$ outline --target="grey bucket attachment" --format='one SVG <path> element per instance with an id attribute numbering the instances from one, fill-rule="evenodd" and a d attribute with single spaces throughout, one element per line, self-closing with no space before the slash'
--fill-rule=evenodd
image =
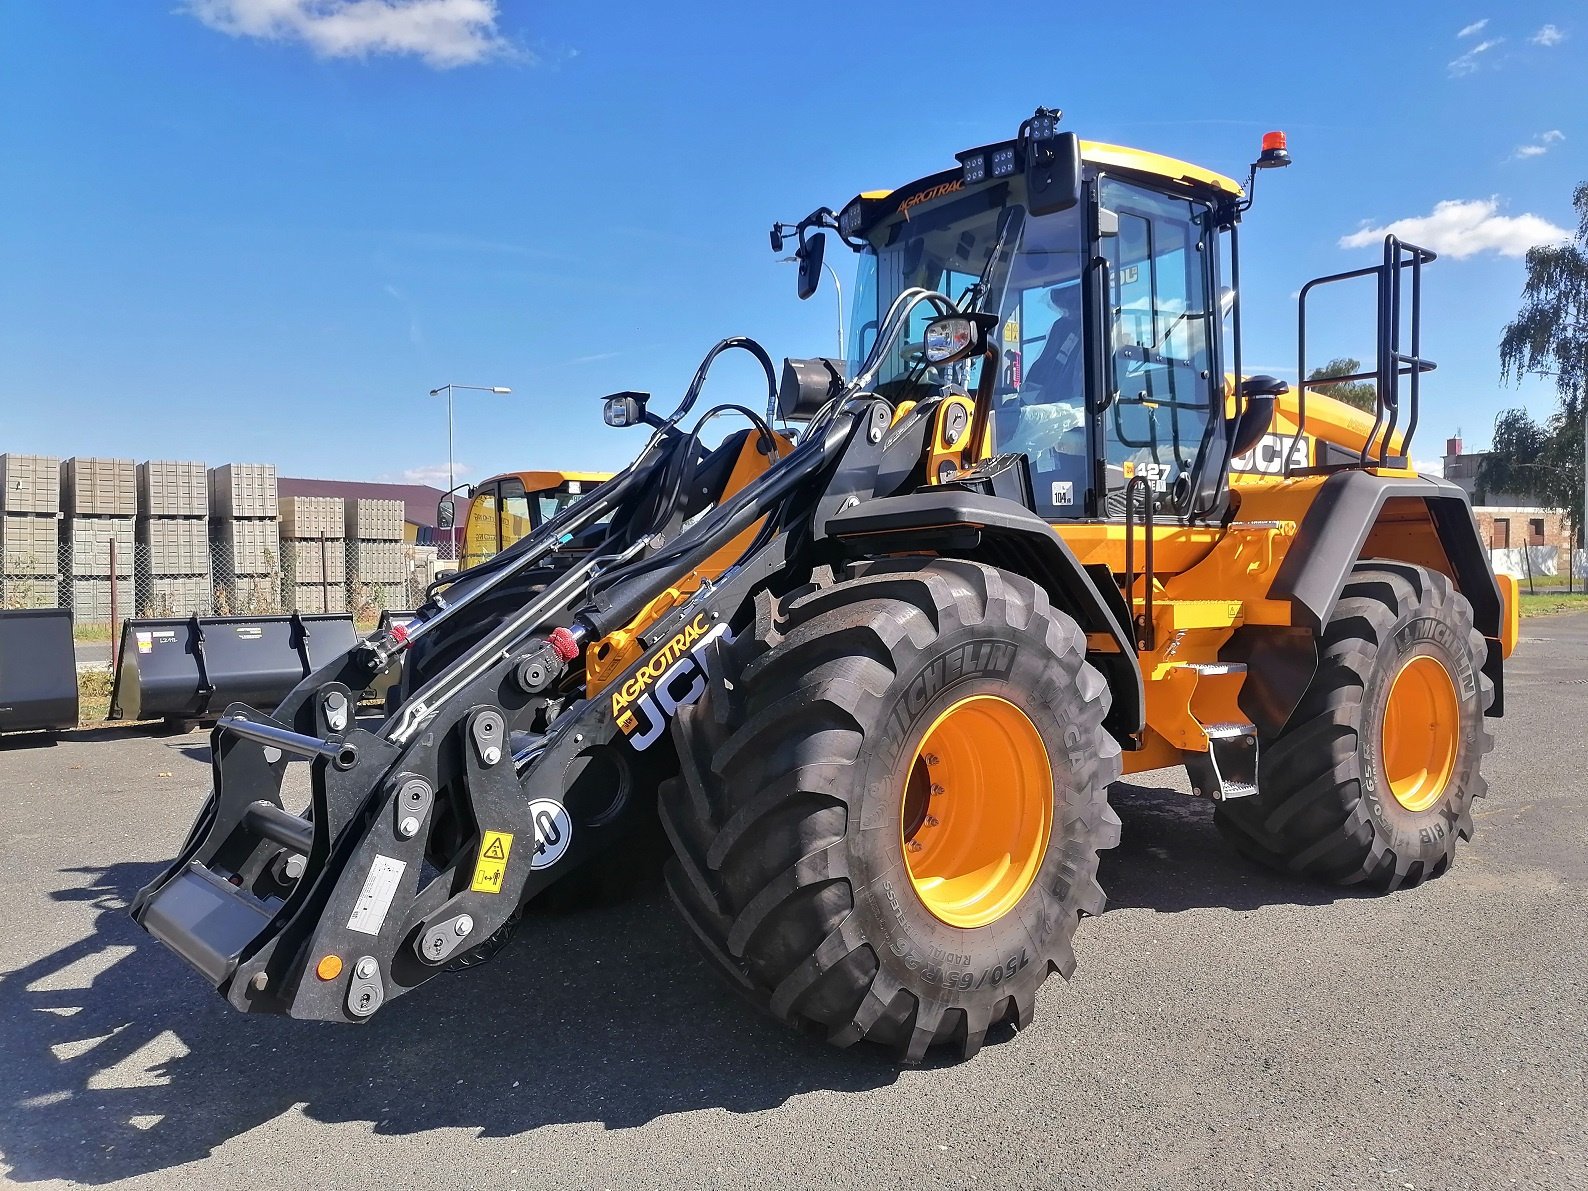
<path id="1" fill-rule="evenodd" d="M 111 719 L 193 721 L 215 718 L 230 703 L 245 703 L 264 711 L 272 710 L 305 676 L 353 647 L 358 640 L 350 615 L 301 615 L 128 620 L 124 623 L 110 708 Z"/>
<path id="2" fill-rule="evenodd" d="M 79 697 L 70 610 L 53 608 L 0 611 L 0 733 L 67 729 L 76 727 L 79 717 Z"/>

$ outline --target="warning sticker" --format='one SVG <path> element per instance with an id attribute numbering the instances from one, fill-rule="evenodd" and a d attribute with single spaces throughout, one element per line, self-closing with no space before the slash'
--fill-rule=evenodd
<path id="1" fill-rule="evenodd" d="M 137 649 L 140 654 L 149 654 L 152 652 L 153 640 L 152 633 L 145 631 L 135 631 L 135 637 Z"/>
<path id="2" fill-rule="evenodd" d="M 348 923 L 348 929 L 373 936 L 379 934 L 406 866 L 405 862 L 377 854 L 367 876 Z"/>
<path id="3" fill-rule="evenodd" d="M 502 891 L 506 868 L 513 840 L 511 832 L 486 831 L 483 835 L 481 849 L 471 884 L 471 891 L 480 893 L 497 894 Z"/>
<path id="4" fill-rule="evenodd" d="M 1052 503 L 1061 506 L 1069 506 L 1074 504 L 1073 481 L 1053 481 L 1052 486 Z"/>

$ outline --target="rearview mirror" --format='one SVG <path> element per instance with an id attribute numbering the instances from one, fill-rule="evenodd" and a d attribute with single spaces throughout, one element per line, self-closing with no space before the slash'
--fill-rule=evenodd
<path id="1" fill-rule="evenodd" d="M 1033 136 L 1028 145 L 1026 157 L 1026 175 L 1029 212 L 1034 215 L 1046 215 L 1071 209 L 1080 202 L 1083 171 L 1079 139 L 1072 131 L 1039 138 Z"/>
<path id="2" fill-rule="evenodd" d="M 437 527 L 443 529 L 452 529 L 455 524 L 455 507 L 450 493 L 439 502 L 437 510 Z"/>
<path id="3" fill-rule="evenodd" d="M 929 322 L 924 329 L 922 352 L 928 364 L 939 365 L 959 361 L 985 352 L 987 335 L 991 327 L 997 325 L 999 319 L 996 314 L 957 314 L 940 317 Z"/>
<path id="4" fill-rule="evenodd" d="M 798 297 L 802 300 L 808 299 L 818 290 L 823 264 L 826 237 L 824 232 L 817 232 L 802 242 L 796 253 L 798 261 Z"/>

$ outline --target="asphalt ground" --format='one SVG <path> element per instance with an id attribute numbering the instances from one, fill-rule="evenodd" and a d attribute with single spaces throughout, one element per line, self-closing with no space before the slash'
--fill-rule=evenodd
<path id="1" fill-rule="evenodd" d="M 1508 672 L 1510 714 L 1498 724 L 1476 836 L 1443 879 L 1386 897 L 1362 897 L 1270 875 L 1238 859 L 1214 831 L 1209 806 L 1149 780 L 1115 788 L 1125 839 L 1103 862 L 1109 911 L 1081 925 L 1076 979 L 1047 985 L 1032 1029 L 995 1040 L 972 1062 L 900 1071 L 869 1050 L 831 1051 L 758 1016 L 718 986 L 658 888 L 618 907 L 531 919 L 499 960 L 471 974 L 439 978 L 357 1028 L 239 1016 L 126 918 L 124 904 L 177 847 L 207 788 L 207 739 L 86 731 L 52 747 L 0 746 L 0 1171 L 10 1184 L 165 1187 L 721 1187 L 1462 1188 L 1588 1186 L 1588 910 L 1588 739 L 1588 615 L 1531 620 Z"/>

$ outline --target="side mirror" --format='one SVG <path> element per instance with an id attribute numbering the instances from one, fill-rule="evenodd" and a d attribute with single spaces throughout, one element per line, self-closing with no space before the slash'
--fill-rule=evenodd
<path id="1" fill-rule="evenodd" d="M 1038 137 L 1034 130 L 1027 149 L 1026 172 L 1028 208 L 1032 215 L 1046 215 L 1071 209 L 1080 202 L 1083 171 L 1079 138 L 1074 132 L 1068 132 Z"/>
<path id="2" fill-rule="evenodd" d="M 604 397 L 603 411 L 603 420 L 606 425 L 620 428 L 636 425 L 646 420 L 646 406 L 650 397 L 649 393 L 633 391 L 626 391 Z"/>
<path id="3" fill-rule="evenodd" d="M 452 497 L 450 493 L 439 502 L 437 510 L 437 527 L 443 529 L 451 529 L 455 526 L 456 512 Z"/>
<path id="4" fill-rule="evenodd" d="M 929 322 L 924 329 L 922 351 L 927 362 L 934 365 L 954 363 L 986 352 L 988 332 L 1000 322 L 997 314 L 966 314 L 942 316 Z"/>
<path id="5" fill-rule="evenodd" d="M 824 258 L 826 237 L 825 232 L 817 232 L 802 242 L 796 253 L 798 261 L 798 297 L 802 300 L 809 299 L 819 287 Z"/>
<path id="6" fill-rule="evenodd" d="M 782 252 L 785 244 L 785 238 L 782 232 L 780 223 L 773 223 L 770 233 L 770 241 L 771 249 L 774 254 Z"/>
<path id="7" fill-rule="evenodd" d="M 1269 375 L 1259 375 L 1248 378 L 1241 383 L 1240 390 L 1245 405 L 1231 432 L 1231 456 L 1237 456 L 1249 452 L 1262 438 L 1271 424 L 1278 397 L 1289 391 L 1289 384 Z"/>

